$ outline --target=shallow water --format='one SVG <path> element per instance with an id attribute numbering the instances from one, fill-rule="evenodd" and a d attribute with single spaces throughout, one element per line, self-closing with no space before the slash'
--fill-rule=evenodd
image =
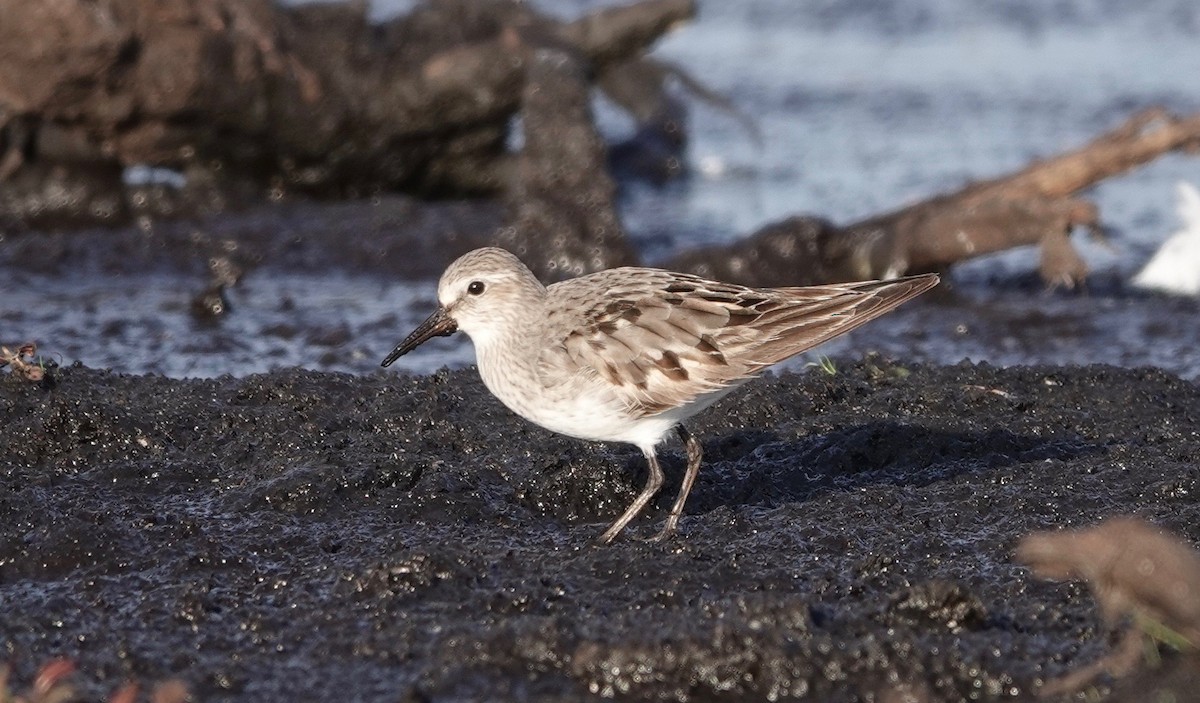
<path id="1" fill-rule="evenodd" d="M 80 361 L 91 367 L 162 374 L 174 377 L 213 377 L 231 373 L 238 376 L 294 367 L 364 373 L 378 368 L 383 355 L 400 340 L 400 331 L 416 324 L 418 309 L 393 310 L 394 301 L 411 300 L 433 305 L 432 291 L 424 283 L 389 282 L 372 275 L 267 272 L 249 276 L 226 294 L 230 312 L 217 323 L 191 314 L 192 297 L 204 286 L 180 286 L 178 275 L 160 274 L 90 278 L 66 287 L 57 277 L 19 276 L 16 281 L 20 299 L 31 303 L 21 308 L 4 311 L 0 317 L 5 329 L 58 330 L 65 332 L 41 349 L 60 364 Z M 430 370 L 434 357 L 447 366 L 465 366 L 473 361 L 470 346 L 441 339 L 431 341 L 421 355 L 399 359 L 394 368 L 418 371 Z"/>
<path id="2" fill-rule="evenodd" d="M 759 151 L 732 119 L 708 107 L 695 108 L 690 159 L 702 175 L 671 189 L 668 199 L 646 188 L 633 192 L 626 214 L 632 230 L 654 234 L 663 248 L 727 239 L 796 212 L 813 212 L 847 223 L 977 180 L 1016 170 L 1035 158 L 1078 146 L 1142 108 L 1159 103 L 1182 113 L 1200 110 L 1200 88 L 1194 67 L 1200 64 L 1200 46 L 1194 41 L 1197 11 L 1184 3 L 1148 3 L 1135 9 L 1094 3 L 1056 4 L 1058 9 L 966 3 L 795 3 L 792 2 L 703 3 L 698 22 L 666 39 L 657 54 L 687 68 L 761 122 L 766 146 Z M 1127 271 L 1142 262 L 1174 225 L 1174 181 L 1200 181 L 1200 158 L 1171 156 L 1101 186 L 1091 193 L 1109 224 L 1123 235 L 1112 253 L 1085 243 L 1085 255 L 1094 268 Z M 1029 249 L 1005 257 L 1031 268 L 1036 254 Z"/>
<path id="3" fill-rule="evenodd" d="M 178 276 L 162 274 L 111 277 L 66 285 L 57 277 L 20 275 L 0 319 L 7 339 L 37 339 L 42 354 L 62 365 L 80 361 L 89 366 L 133 373 L 158 373 L 174 377 L 238 376 L 294 367 L 353 373 L 372 373 L 382 358 L 434 308 L 433 281 L 393 282 L 376 275 L 258 272 L 228 293 L 229 314 L 216 323 L 198 319 L 190 313 L 191 298 L 203 286 L 180 287 Z M 1157 366 L 1188 379 L 1200 378 L 1200 301 L 1110 290 L 1096 295 L 1047 293 L 1008 280 L 995 285 L 969 284 L 907 305 L 888 316 L 782 364 L 782 368 L 800 369 L 818 363 L 821 356 L 844 357 L 876 352 L 898 360 L 951 364 L 966 359 L 999 365 L 1104 363 L 1128 367 Z M 432 340 L 395 363 L 394 369 L 418 373 L 473 364 L 473 349 L 464 335 Z"/>

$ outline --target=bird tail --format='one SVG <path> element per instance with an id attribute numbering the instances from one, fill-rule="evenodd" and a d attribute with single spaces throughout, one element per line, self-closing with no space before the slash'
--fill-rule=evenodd
<path id="1" fill-rule="evenodd" d="M 800 305 L 782 307 L 767 325 L 776 331 L 770 340 L 763 343 L 754 355 L 764 367 L 800 353 L 856 328 L 891 311 L 905 302 L 933 288 L 941 280 L 937 274 L 922 274 L 883 281 L 871 281 L 800 288 L 781 288 L 777 292 L 803 299 Z"/>

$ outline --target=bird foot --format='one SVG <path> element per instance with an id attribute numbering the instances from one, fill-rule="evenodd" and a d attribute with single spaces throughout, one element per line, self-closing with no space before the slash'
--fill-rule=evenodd
<path id="1" fill-rule="evenodd" d="M 677 534 L 677 528 L 676 521 L 669 519 L 662 529 L 655 535 L 645 540 L 649 542 L 663 542 Z"/>
<path id="2" fill-rule="evenodd" d="M 598 547 L 607 546 L 611 544 L 619 533 L 621 530 L 611 530 L 611 528 L 593 540 L 593 544 Z"/>

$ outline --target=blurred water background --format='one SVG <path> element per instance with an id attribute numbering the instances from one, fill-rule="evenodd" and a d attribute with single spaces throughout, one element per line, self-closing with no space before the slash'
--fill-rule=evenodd
<path id="1" fill-rule="evenodd" d="M 1190 0 L 1088 0 L 957 2 L 949 0 L 866 1 L 702 0 L 698 20 L 672 33 L 654 52 L 726 96 L 762 127 L 761 146 L 726 112 L 693 100 L 687 157 L 692 176 L 663 186 L 624 184 L 622 215 L 642 254 L 652 262 L 680 249 L 737 238 L 768 222 L 798 213 L 813 213 L 844 223 L 1022 167 L 1032 160 L 1081 145 L 1142 109 L 1157 104 L 1182 114 L 1200 112 L 1200 4 Z M 433 307 L 433 282 L 382 280 L 376 275 L 256 270 L 228 294 L 234 312 L 214 325 L 198 325 L 187 312 L 195 287 L 162 275 L 78 278 L 21 275 L 2 311 L 5 341 L 35 339 L 60 361 L 179 376 L 243 375 L 292 365 L 364 374 Z M 1118 235 L 1106 248 L 1078 234 L 1075 241 L 1103 285 L 1081 294 L 1048 293 L 1022 282 L 1037 265 L 1037 250 L 1028 247 L 960 265 L 953 270 L 954 297 L 911 307 L 817 351 L 833 355 L 874 350 L 903 358 L 950 363 L 966 358 L 997 363 L 1105 363 L 1161 366 L 1190 378 L 1200 376 L 1200 335 L 1196 302 L 1136 293 L 1121 285 L 1178 225 L 1175 214 L 1175 182 L 1200 183 L 1200 156 L 1170 155 L 1086 193 Z M 461 337 L 431 343 L 396 366 L 419 372 L 472 363 L 471 346 Z M 597 97 L 602 128 L 614 141 L 634 129 L 630 119 Z M 611 2 L 539 2 L 544 11 L 571 18 Z M 381 19 L 411 7 L 411 2 L 375 0 L 371 13 Z"/>

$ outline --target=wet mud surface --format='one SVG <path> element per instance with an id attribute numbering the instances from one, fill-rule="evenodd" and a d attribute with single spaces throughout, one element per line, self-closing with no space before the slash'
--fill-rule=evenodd
<path id="1" fill-rule="evenodd" d="M 75 658 L 84 690 L 99 698 L 127 680 L 183 679 L 199 700 L 580 700 L 599 694 L 629 700 L 789 699 L 828 700 L 1031 700 L 1042 683 L 1100 657 L 1114 638 L 1083 585 L 1040 582 L 1011 558 L 1018 539 L 1037 529 L 1087 525 L 1116 514 L 1137 514 L 1196 544 L 1199 529 L 1200 386 L 1159 370 L 1082 367 L 894 364 L 872 357 L 839 360 L 837 373 L 786 373 L 752 382 L 693 421 L 707 457 L 677 538 L 664 544 L 643 542 L 665 515 L 683 467 L 680 447 L 666 448 L 667 490 L 623 540 L 601 549 L 590 542 L 639 489 L 645 467 L 636 448 L 564 439 L 514 417 L 486 392 L 472 369 L 420 377 L 383 373 L 362 376 L 299 370 L 195 380 L 128 375 L 77 366 L 60 368 L 54 388 L 0 375 L 0 454 L 8 465 L 0 475 L 0 650 L 23 682 L 50 657 Z M 1161 668 L 1097 686 L 1098 700 L 1153 700 L 1159 690 L 1192 701 L 1200 675 L 1192 659 L 1164 653 Z"/>
<path id="2" fill-rule="evenodd" d="M 1081 292 L 1045 291 L 1032 247 L 954 267 L 937 291 L 815 352 L 834 356 L 836 375 L 803 365 L 748 385 L 693 421 L 707 455 L 676 540 L 647 544 L 666 514 L 684 465 L 680 446 L 665 448 L 665 491 L 622 541 L 603 549 L 591 542 L 639 491 L 646 469 L 637 449 L 561 438 L 513 416 L 481 387 L 466 339 L 436 340 L 403 360 L 402 374 L 378 371 L 379 359 L 432 308 L 436 277 L 447 263 L 512 223 L 511 202 L 421 202 L 401 194 L 315 205 L 293 197 L 243 210 L 60 233 L 0 224 L 0 346 L 36 342 L 42 359 L 61 364 L 51 385 L 0 370 L 0 664 L 11 663 L 15 691 L 55 656 L 75 660 L 86 700 L 102 700 L 126 681 L 183 680 L 198 700 L 756 700 L 881 701 L 1032 700 L 1044 684 L 1101 659 L 1122 639 L 1084 584 L 1042 582 L 1014 560 L 1014 548 L 1030 533 L 1136 514 L 1199 546 L 1200 300 L 1139 294 L 1125 282 L 1179 223 L 1172 218 L 1175 181 L 1198 181 L 1195 157 L 1172 156 L 1090 192 L 1117 233 L 1110 248 L 1075 238 L 1094 272 Z M 697 25 L 668 39 L 659 55 L 694 72 L 760 124 L 766 149 L 718 109 L 691 110 L 685 176 L 664 187 L 620 179 L 614 204 L 639 260 L 655 264 L 801 212 L 847 223 L 1080 144 L 1148 104 L 1200 110 L 1190 79 L 1198 16 L 1192 3 L 1166 0 L 1130 5 L 793 4 L 706 3 Z M 1100 701 L 1198 700 L 1200 664 L 1164 649 L 1123 678 L 1099 680 L 1081 699 Z M 599 105 L 607 142 L 621 141 L 629 127 Z M 551 163 L 575 141 L 541 141 Z"/>

